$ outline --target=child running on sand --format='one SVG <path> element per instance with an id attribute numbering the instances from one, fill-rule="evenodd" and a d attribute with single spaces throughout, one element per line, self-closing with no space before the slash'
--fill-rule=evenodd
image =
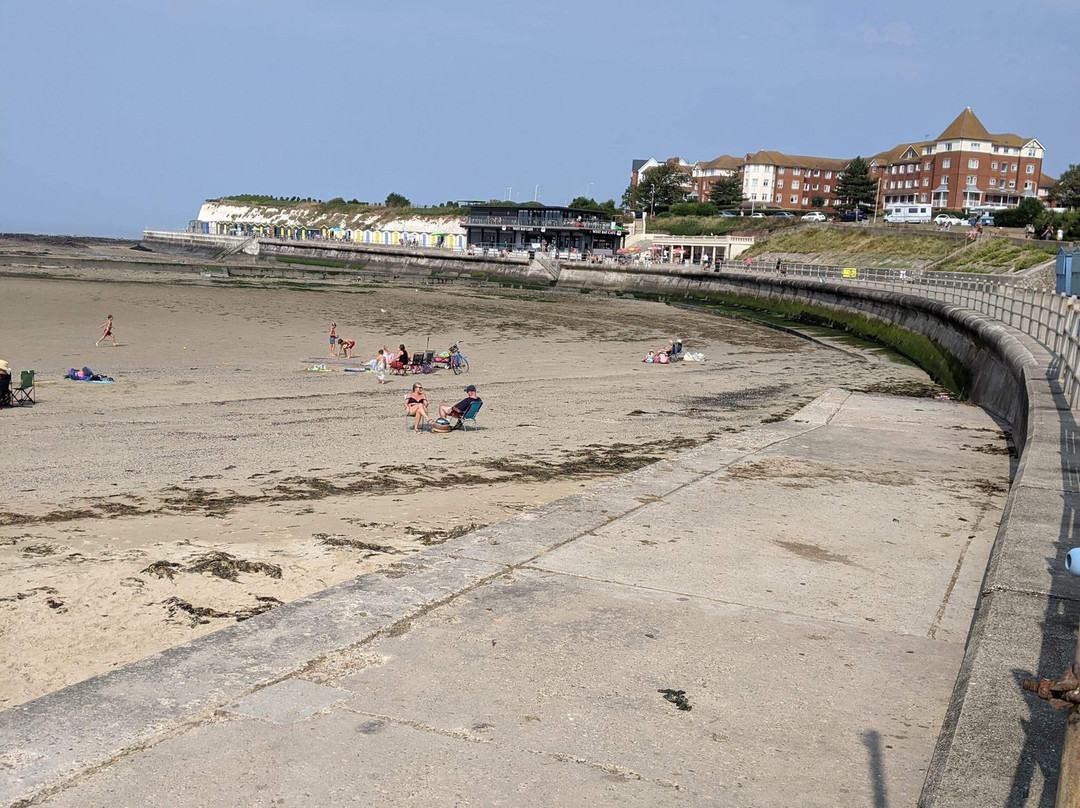
<path id="1" fill-rule="evenodd" d="M 336 322 L 331 322 L 329 329 L 329 349 L 331 358 L 336 355 L 338 340 L 336 333 Z"/>
<path id="2" fill-rule="evenodd" d="M 102 341 L 108 337 L 111 337 L 113 347 L 118 346 L 113 330 L 113 315 L 109 314 L 105 323 L 101 326 L 102 330 L 101 338 L 95 343 L 95 347 L 98 347 Z"/>

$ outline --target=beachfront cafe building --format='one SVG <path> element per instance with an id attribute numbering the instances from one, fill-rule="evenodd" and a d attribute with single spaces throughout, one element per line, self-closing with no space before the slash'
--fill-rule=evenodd
<path id="1" fill-rule="evenodd" d="M 482 205 L 472 207 L 462 223 L 467 233 L 466 242 L 470 249 L 496 249 L 510 252 L 519 251 L 540 252 L 557 251 L 561 258 L 583 258 L 591 256 L 612 256 L 623 244 L 625 233 L 621 225 L 597 211 L 562 207 L 503 205 Z"/>

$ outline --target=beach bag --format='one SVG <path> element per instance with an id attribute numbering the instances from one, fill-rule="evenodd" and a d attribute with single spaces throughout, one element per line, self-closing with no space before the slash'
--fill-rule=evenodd
<path id="1" fill-rule="evenodd" d="M 431 431 L 437 433 L 448 433 L 452 431 L 452 426 L 448 419 L 438 418 L 431 426 Z"/>

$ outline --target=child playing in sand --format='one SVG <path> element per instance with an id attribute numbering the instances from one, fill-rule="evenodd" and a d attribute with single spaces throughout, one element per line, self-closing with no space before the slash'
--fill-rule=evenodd
<path id="1" fill-rule="evenodd" d="M 341 355 L 350 359 L 352 358 L 352 351 L 356 341 L 342 338 L 338 338 L 336 343 Z"/>
<path id="2" fill-rule="evenodd" d="M 102 341 L 108 337 L 112 337 L 112 344 L 114 347 L 118 345 L 113 332 L 113 315 L 109 314 L 105 323 L 101 326 L 102 330 L 101 338 L 95 343 L 95 347 L 98 347 Z"/>
<path id="3" fill-rule="evenodd" d="M 336 333 L 336 323 L 332 322 L 329 328 L 329 347 L 331 357 L 336 356 L 338 340 Z"/>
<path id="4" fill-rule="evenodd" d="M 385 383 L 386 372 L 388 367 L 387 350 L 385 345 L 377 354 L 373 362 L 373 368 L 376 375 L 377 383 L 381 384 Z"/>

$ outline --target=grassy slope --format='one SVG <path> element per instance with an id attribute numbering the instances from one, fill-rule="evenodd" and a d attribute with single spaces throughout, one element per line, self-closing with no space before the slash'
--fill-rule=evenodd
<path id="1" fill-rule="evenodd" d="M 934 267 L 936 270 L 957 272 L 964 271 L 972 272 L 1019 271 L 1052 259 L 1056 254 L 1056 247 L 1036 242 L 1018 245 L 1003 239 L 990 239 L 950 256 L 947 260 Z"/>
<path id="2" fill-rule="evenodd" d="M 750 256 L 781 255 L 806 262 L 840 265 L 895 267 L 910 268 L 921 267 L 942 259 L 957 246 L 955 242 L 929 236 L 871 234 L 865 230 L 812 227 L 799 229 L 777 235 L 755 245 L 749 252 Z"/>
<path id="3" fill-rule="evenodd" d="M 909 268 L 930 267 L 941 271 L 981 273 L 1022 270 L 1052 258 L 1056 251 L 1036 242 L 1020 245 L 987 234 L 975 245 L 966 248 L 964 243 L 929 235 L 895 234 L 881 235 L 857 229 L 803 227 L 788 232 L 780 233 L 756 244 L 747 254 L 754 256 L 784 256 L 790 260 L 836 265 Z"/>

